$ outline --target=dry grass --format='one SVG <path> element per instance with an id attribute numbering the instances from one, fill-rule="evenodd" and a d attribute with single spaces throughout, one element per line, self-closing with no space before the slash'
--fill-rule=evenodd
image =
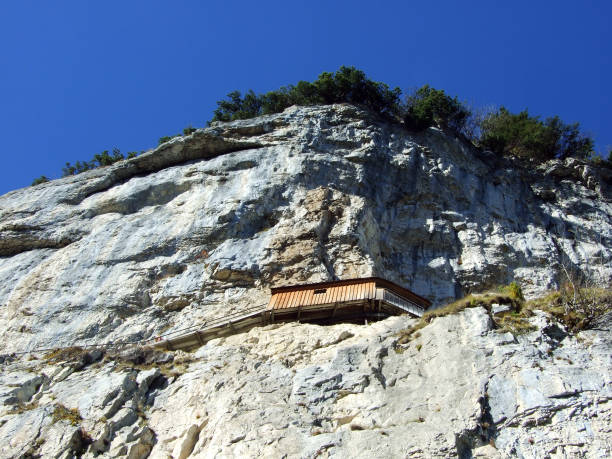
<path id="1" fill-rule="evenodd" d="M 519 312 L 507 312 L 494 317 L 494 321 L 500 332 L 509 332 L 516 336 L 522 334 L 537 330 L 536 327 L 529 322 L 528 318 L 532 315 L 531 311 L 522 308 Z"/>
<path id="2" fill-rule="evenodd" d="M 471 294 L 461 299 L 451 303 L 443 307 L 426 312 L 416 325 L 401 332 L 399 337 L 398 344 L 404 344 L 409 342 L 416 337 L 416 333 L 427 325 L 436 318 L 459 313 L 467 308 L 480 307 L 484 307 L 490 312 L 493 304 L 511 305 L 514 311 L 520 310 L 520 300 L 514 298 L 511 293 L 495 291 L 491 291 L 480 294 Z"/>
<path id="3" fill-rule="evenodd" d="M 8 411 L 8 414 L 21 414 L 27 411 L 34 409 L 38 407 L 38 402 L 36 401 L 32 401 L 34 402 L 24 403 L 19 403 L 12 408 L 12 409 Z"/>
<path id="4" fill-rule="evenodd" d="M 612 288 L 582 288 L 574 290 L 566 287 L 558 291 L 551 292 L 539 298 L 525 302 L 520 288 L 515 282 L 510 285 L 480 294 L 472 294 L 438 309 L 427 312 L 413 327 L 400 332 L 397 345 L 405 344 L 420 336 L 419 331 L 436 318 L 459 313 L 467 308 L 476 307 L 484 307 L 489 313 L 497 328 L 502 332 L 510 332 L 516 336 L 533 331 L 537 328 L 529 322 L 529 318 L 533 316 L 535 310 L 540 310 L 549 314 L 564 325 L 571 332 L 576 332 L 591 327 L 602 315 L 612 311 Z M 511 305 L 511 310 L 493 315 L 492 311 L 492 304 Z M 398 353 L 404 348 L 398 347 Z"/>
<path id="5" fill-rule="evenodd" d="M 566 326 L 569 331 L 576 332 L 591 327 L 597 319 L 608 312 L 612 311 L 612 288 L 602 288 L 598 287 L 590 288 L 576 288 L 575 291 L 572 287 L 566 286 L 560 290 L 552 292 L 540 298 L 528 301 L 525 305 L 525 309 L 529 311 L 537 310 L 541 310 L 549 314 Z"/>
<path id="6" fill-rule="evenodd" d="M 104 358 L 104 362 L 115 362 L 117 370 L 124 369 L 135 369 L 141 371 L 158 368 L 163 376 L 170 378 L 175 378 L 183 374 L 187 371 L 189 364 L 193 359 L 190 355 L 183 358 L 176 358 L 175 353 L 163 351 L 150 346 L 135 346 L 125 349 L 112 351 L 108 351 Z"/>
<path id="7" fill-rule="evenodd" d="M 77 409 L 70 409 L 66 407 L 62 404 L 56 404 L 52 415 L 54 423 L 60 420 L 68 421 L 71 425 L 75 426 L 79 424 L 82 420 L 82 419 Z"/>
<path id="8" fill-rule="evenodd" d="M 82 348 L 77 346 L 72 346 L 74 347 L 61 348 L 51 351 L 44 356 L 47 361 L 55 363 L 68 361 L 69 362 L 79 360 L 88 352 Z"/>

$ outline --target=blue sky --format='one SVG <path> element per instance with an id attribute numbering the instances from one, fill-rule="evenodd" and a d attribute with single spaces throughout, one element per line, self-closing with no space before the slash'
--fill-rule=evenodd
<path id="1" fill-rule="evenodd" d="M 234 89 L 262 92 L 303 79 L 312 81 L 321 71 L 334 71 L 341 65 L 353 65 L 365 71 L 370 78 L 407 89 L 427 83 L 474 105 L 504 105 L 515 112 L 527 107 L 532 114 L 558 115 L 567 122 L 577 121 L 594 137 L 600 150 L 612 144 L 612 61 L 612 40 L 609 27 L 612 22 L 612 1 L 368 1 L 240 1 L 216 2 L 194 1 L 20 1 L 0 4 L 0 132 L 3 166 L 0 170 L 0 193 L 28 185 L 37 176 L 59 177 L 65 161 L 89 160 L 94 154 L 117 147 L 123 152 L 152 148 L 160 136 L 176 134 L 189 124 L 202 127 L 211 116 L 217 100 Z"/>

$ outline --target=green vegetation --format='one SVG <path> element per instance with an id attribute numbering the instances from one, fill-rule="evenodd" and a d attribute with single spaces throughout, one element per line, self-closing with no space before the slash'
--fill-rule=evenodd
<path id="1" fill-rule="evenodd" d="M 529 320 L 536 310 L 544 311 L 561 323 L 571 332 L 576 332 L 592 327 L 600 317 L 612 310 L 612 288 L 599 288 L 583 287 L 575 289 L 569 285 L 535 300 L 525 301 L 521 288 L 515 281 L 494 291 L 490 291 L 479 294 L 471 294 L 446 306 L 426 312 L 414 326 L 400 332 L 398 341 L 399 345 L 405 344 L 421 336 L 419 331 L 429 324 L 436 318 L 459 313 L 467 308 L 476 307 L 484 307 L 489 313 L 497 329 L 501 332 L 510 332 L 517 335 L 536 330 Z M 492 304 L 507 305 L 511 306 L 508 310 L 494 314 L 492 308 Z M 398 352 L 402 352 L 402 347 L 397 347 Z"/>
<path id="2" fill-rule="evenodd" d="M 570 285 L 565 285 L 560 290 L 552 292 L 541 298 L 535 299 L 526 303 L 525 309 L 532 311 L 535 310 L 541 310 L 550 314 L 566 326 L 569 330 L 574 332 L 592 327 L 601 316 L 612 311 L 612 288 L 586 287 L 574 287 Z"/>
<path id="3" fill-rule="evenodd" d="M 83 161 L 85 162 L 78 161 L 73 165 L 68 161 L 63 169 L 63 177 L 74 175 L 100 167 L 108 166 L 113 164 L 116 162 L 126 159 L 126 157 L 122 154 L 118 148 L 113 148 L 112 156 L 107 150 L 95 155 L 90 161 Z M 128 152 L 127 155 L 127 159 L 129 159 L 137 156 L 138 152 Z"/>
<path id="4" fill-rule="evenodd" d="M 31 186 L 33 186 L 44 183 L 49 182 L 49 178 L 43 175 L 33 180 Z"/>
<path id="5" fill-rule="evenodd" d="M 419 130 L 432 126 L 437 126 L 443 128 L 449 128 L 456 133 L 462 132 L 471 113 L 456 97 L 452 98 L 445 94 L 444 90 L 438 90 L 433 88 L 428 85 L 425 85 L 406 98 L 406 104 L 404 108 L 404 122 L 407 128 Z"/>
<path id="6" fill-rule="evenodd" d="M 183 133 L 170 136 L 165 136 L 161 137 L 158 141 L 158 145 L 160 145 L 173 139 L 173 138 L 190 135 L 197 130 L 197 129 L 189 125 L 189 126 L 183 129 Z"/>
<path id="7" fill-rule="evenodd" d="M 580 131 L 579 123 L 566 124 L 556 116 L 542 121 L 537 117 L 530 116 L 527 109 L 515 115 L 502 106 L 497 112 L 491 114 L 483 120 L 481 127 L 481 135 L 478 143 L 484 148 L 489 149 L 501 155 L 541 161 L 557 158 L 562 159 L 571 156 L 587 159 L 593 154 L 594 141 Z"/>
<path id="8" fill-rule="evenodd" d="M 402 91 L 397 87 L 391 89 L 387 84 L 369 79 L 364 72 L 353 67 L 342 66 L 336 72 L 322 72 L 314 82 L 303 81 L 262 94 L 256 94 L 252 89 L 242 95 L 240 91 L 232 91 L 223 99 L 218 101 L 212 119 L 207 123 L 232 121 L 281 112 L 291 106 L 321 105 L 339 103 L 349 103 L 382 116 L 389 121 L 399 124 L 412 131 L 421 131 L 430 127 L 436 127 L 460 135 L 478 148 L 490 150 L 502 157 L 511 157 L 538 163 L 556 158 L 563 159 L 572 156 L 588 161 L 595 167 L 612 168 L 612 162 L 609 151 L 607 155 L 595 154 L 593 139 L 581 131 L 579 123 L 567 124 L 557 116 L 543 120 L 524 111 L 513 113 L 503 107 L 481 115 L 480 110 L 472 111 L 458 99 L 428 85 L 416 89 L 401 102 Z M 116 147 L 111 155 L 107 150 L 97 154 L 89 161 L 78 161 L 74 164 L 67 163 L 63 169 L 63 176 L 73 175 L 137 156 L 137 152 L 129 152 L 125 158 Z M 159 145 L 178 137 L 192 134 L 197 129 L 189 125 L 179 134 L 158 138 Z M 48 177 L 42 176 L 33 181 L 33 185 L 48 181 Z"/>
<path id="9" fill-rule="evenodd" d="M 293 105 L 310 105 L 344 103 L 350 103 L 388 117 L 397 117 L 400 112 L 400 96 L 402 91 L 398 88 L 390 89 L 388 85 L 368 79 L 364 72 L 352 67 L 342 66 L 336 73 L 324 72 L 312 83 L 305 81 L 301 81 L 294 85 L 283 87 L 278 90 L 258 95 L 250 90 L 242 97 L 240 91 L 234 91 L 228 94 L 226 99 L 217 102 L 218 106 L 211 121 L 227 121 L 251 118 L 257 116 L 280 112 Z"/>
<path id="10" fill-rule="evenodd" d="M 499 290 L 503 293 L 507 294 L 510 298 L 516 302 L 524 302 L 525 300 L 522 290 L 520 286 L 517 282 L 513 281 L 508 286 L 504 286 Z"/>
<path id="11" fill-rule="evenodd" d="M 536 116 L 530 116 L 527 109 L 515 115 L 503 107 L 482 117 L 478 116 L 456 97 L 449 96 L 444 91 L 425 85 L 409 94 L 404 103 L 400 103 L 401 89 L 390 89 L 388 85 L 368 79 L 365 73 L 353 67 L 343 67 L 334 73 L 324 72 L 313 82 L 301 81 L 294 85 L 283 87 L 278 90 L 259 95 L 250 90 L 244 96 L 238 91 L 229 92 L 226 99 L 218 101 L 211 122 L 244 119 L 279 112 L 292 105 L 308 105 L 342 103 L 349 103 L 382 115 L 388 119 L 403 124 L 408 130 L 419 131 L 433 126 L 463 135 L 476 146 L 490 150 L 501 156 L 507 156 L 540 162 L 556 158 L 562 159 L 572 156 L 587 160 L 593 158 L 594 139 L 581 132 L 579 123 L 566 124 L 557 116 L 542 121 Z M 164 141 L 171 139 L 164 136 Z"/>
<path id="12" fill-rule="evenodd" d="M 401 332 L 398 344 L 404 344 L 410 342 L 411 340 L 420 336 L 418 332 L 436 318 L 459 313 L 467 308 L 480 307 L 484 307 L 490 312 L 493 304 L 511 305 L 513 311 L 520 311 L 521 303 L 508 294 L 495 291 L 491 291 L 479 294 L 471 294 L 459 300 L 453 302 L 443 307 L 426 312 L 413 327 Z"/>

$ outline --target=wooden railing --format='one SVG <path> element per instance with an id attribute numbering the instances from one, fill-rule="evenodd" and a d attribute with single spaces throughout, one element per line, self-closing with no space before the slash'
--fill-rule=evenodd
<path id="1" fill-rule="evenodd" d="M 236 312 L 211 319 L 190 327 L 184 328 L 166 333 L 163 336 L 164 339 L 169 341 L 196 333 L 202 331 L 220 326 L 221 325 L 228 324 L 239 318 L 259 312 L 265 312 L 265 305 L 259 305 L 253 307 L 241 310 Z"/>
<path id="2" fill-rule="evenodd" d="M 418 316 L 418 318 L 422 316 L 424 312 L 424 308 L 393 293 L 386 289 L 383 289 L 383 296 L 382 300 L 405 311 Z"/>

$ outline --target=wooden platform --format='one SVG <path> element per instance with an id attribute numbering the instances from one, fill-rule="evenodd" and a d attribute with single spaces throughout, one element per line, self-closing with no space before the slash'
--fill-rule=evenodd
<path id="1" fill-rule="evenodd" d="M 350 301 L 292 306 L 275 309 L 261 306 L 210 321 L 203 324 L 197 329 L 184 332 L 155 343 L 154 346 L 168 350 L 188 350 L 198 348 L 213 339 L 238 333 L 246 332 L 257 326 L 294 321 L 327 325 L 337 323 L 357 323 L 361 324 L 386 318 L 393 315 L 398 315 L 407 313 L 414 316 L 419 316 L 424 312 L 412 303 L 386 290 L 378 290 L 380 298 L 370 299 L 359 299 Z"/>

